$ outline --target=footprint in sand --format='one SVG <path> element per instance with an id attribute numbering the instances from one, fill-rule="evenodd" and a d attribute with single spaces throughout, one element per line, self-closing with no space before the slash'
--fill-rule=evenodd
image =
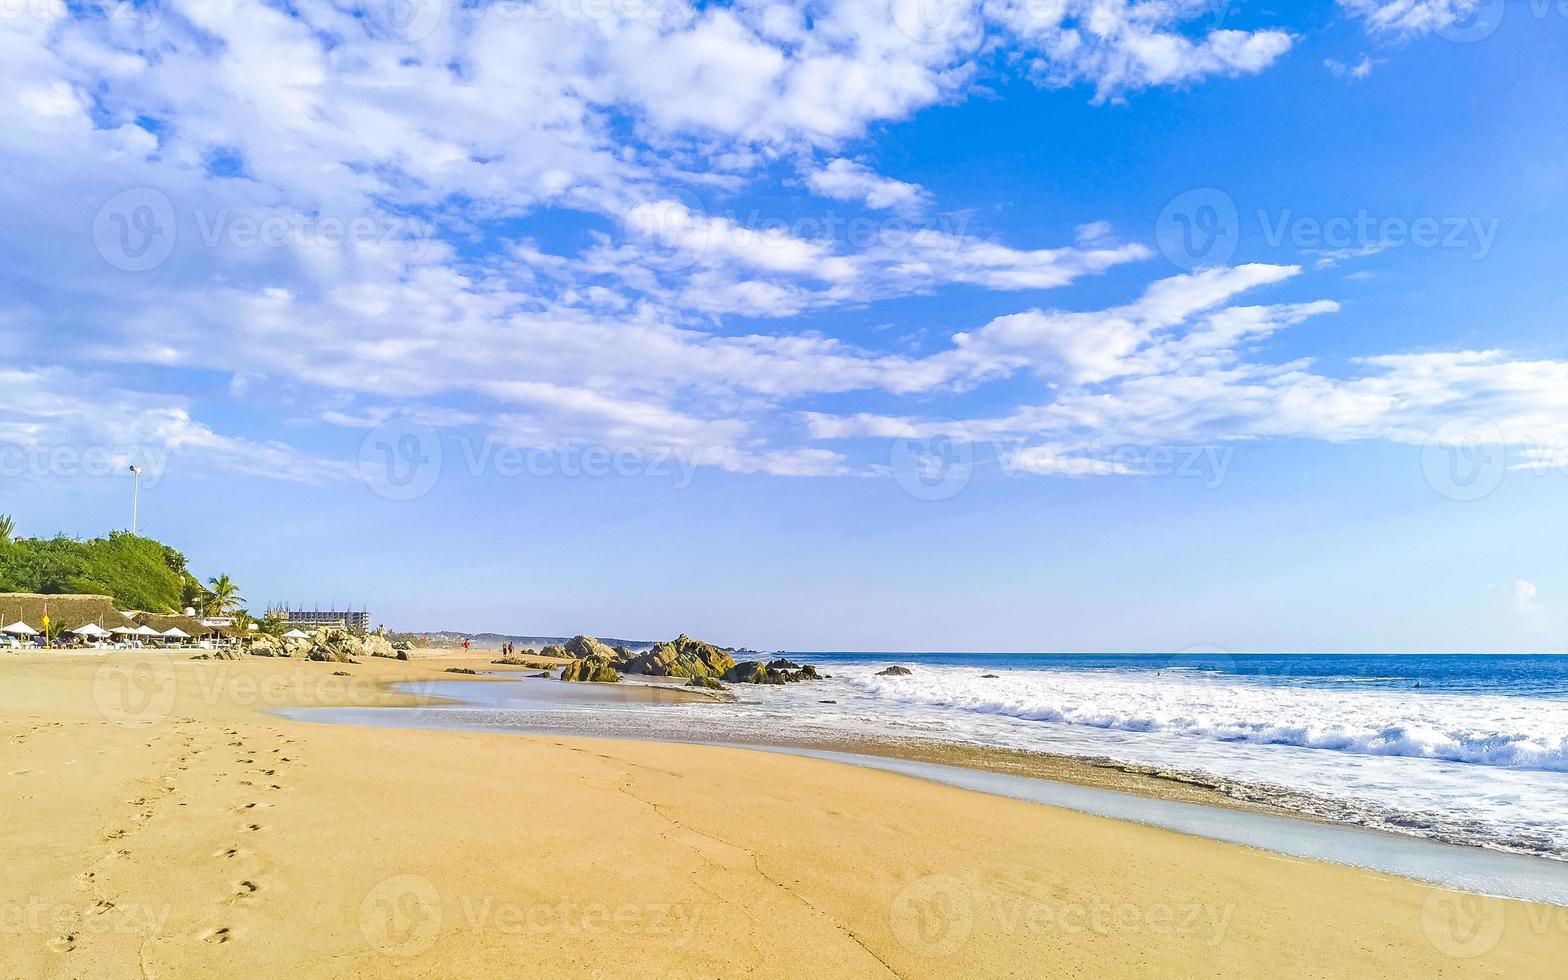
<path id="1" fill-rule="evenodd" d="M 259 890 L 259 886 L 255 883 L 249 880 L 244 880 L 235 884 L 235 897 L 238 899 L 247 898 L 254 894 Z"/>
<path id="2" fill-rule="evenodd" d="M 230 929 L 226 927 L 222 927 L 213 930 L 209 930 L 201 935 L 202 942 L 217 944 L 226 943 L 233 937 Z"/>
<path id="3" fill-rule="evenodd" d="M 231 848 L 217 852 L 212 856 L 231 859 L 235 857 L 240 856 L 243 852 L 238 848 Z"/>
<path id="4" fill-rule="evenodd" d="M 256 832 L 262 830 L 262 825 L 253 823 L 247 825 L 245 829 L 248 832 Z"/>
<path id="5" fill-rule="evenodd" d="M 48 948 L 57 953 L 63 953 L 71 951 L 75 949 L 75 942 L 76 938 L 75 934 L 65 934 L 50 940 L 47 944 Z"/>
<path id="6" fill-rule="evenodd" d="M 35 770 L 27 769 L 23 769 L 10 772 L 9 776 L 22 776 L 32 774 L 36 771 Z"/>
<path id="7" fill-rule="evenodd" d="M 123 829 L 118 829 L 104 834 L 105 840 L 115 840 L 123 838 L 127 832 Z"/>
<path id="8" fill-rule="evenodd" d="M 89 910 L 91 914 L 100 915 L 105 913 L 115 908 L 115 903 L 107 900 L 100 900 Z"/>

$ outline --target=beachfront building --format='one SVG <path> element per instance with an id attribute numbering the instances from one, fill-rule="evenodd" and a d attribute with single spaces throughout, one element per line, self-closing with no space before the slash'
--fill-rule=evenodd
<path id="1" fill-rule="evenodd" d="M 345 629 L 360 632 L 369 632 L 371 628 L 371 614 L 366 610 L 322 610 L 318 608 L 310 610 L 282 608 L 270 611 L 280 614 L 291 625 L 307 631 L 330 627 Z"/>

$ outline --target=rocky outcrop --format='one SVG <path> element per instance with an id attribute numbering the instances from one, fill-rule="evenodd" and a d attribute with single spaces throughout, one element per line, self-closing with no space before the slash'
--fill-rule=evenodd
<path id="1" fill-rule="evenodd" d="M 270 635 L 257 632 L 249 635 L 245 642 L 247 652 L 254 656 L 271 657 L 286 656 L 282 641 Z"/>
<path id="2" fill-rule="evenodd" d="M 713 645 L 682 634 L 676 640 L 658 643 L 647 653 L 632 657 L 621 665 L 624 672 L 656 676 L 720 678 L 735 665 L 735 660 L 728 652 Z"/>
<path id="3" fill-rule="evenodd" d="M 913 672 L 907 668 L 897 665 L 893 665 L 881 671 L 877 672 L 877 676 L 909 676 Z"/>
<path id="4" fill-rule="evenodd" d="M 198 655 L 192 658 L 194 660 L 223 660 L 227 661 L 238 660 L 244 655 L 236 649 L 224 649 Z"/>
<path id="5" fill-rule="evenodd" d="M 357 663 L 361 657 L 397 657 L 392 645 L 385 637 L 378 634 L 355 634 L 341 629 L 327 628 L 306 639 L 272 640 L 281 645 L 282 655 L 301 658 L 316 662 Z"/>
<path id="6" fill-rule="evenodd" d="M 722 683 L 715 678 L 703 676 L 693 676 L 688 681 L 686 686 L 702 688 L 721 691 L 726 689 Z"/>
<path id="7" fill-rule="evenodd" d="M 612 664 L 618 661 L 617 651 L 596 638 L 588 635 L 579 635 L 574 637 L 559 648 L 562 652 L 560 656 L 571 659 L 600 659 Z"/>
<path id="8" fill-rule="evenodd" d="M 620 678 L 619 674 L 609 661 L 601 658 L 580 658 L 574 660 L 563 668 L 560 679 L 564 681 L 595 682 L 618 682 Z"/>
<path id="9" fill-rule="evenodd" d="M 766 664 L 756 661 L 747 661 L 739 664 L 724 673 L 722 680 L 732 683 L 769 684 L 782 684 L 821 679 L 815 668 L 810 665 L 796 667 L 788 660 L 776 660 Z M 791 667 L 777 666 L 790 663 Z"/>

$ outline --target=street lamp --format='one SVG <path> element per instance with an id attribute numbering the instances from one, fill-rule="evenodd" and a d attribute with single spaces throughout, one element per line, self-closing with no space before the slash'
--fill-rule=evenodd
<path id="1" fill-rule="evenodd" d="M 129 470 L 133 476 L 133 517 L 131 527 L 131 532 L 133 536 L 137 533 L 138 516 L 139 508 L 139 478 L 142 473 L 142 469 L 138 466 L 134 465 L 129 465 Z"/>

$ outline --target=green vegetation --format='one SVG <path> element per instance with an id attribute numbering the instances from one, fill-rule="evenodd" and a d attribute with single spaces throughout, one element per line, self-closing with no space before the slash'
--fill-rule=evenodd
<path id="1" fill-rule="evenodd" d="M 188 590 L 193 586 L 199 596 L 204 590 L 189 573 L 185 555 L 154 540 L 122 532 L 84 541 L 61 535 L 51 539 L 13 540 L 14 525 L 8 515 L 0 519 L 0 592 L 63 593 L 91 593 L 111 596 L 119 607 L 156 612 L 177 611 L 185 606 Z"/>

